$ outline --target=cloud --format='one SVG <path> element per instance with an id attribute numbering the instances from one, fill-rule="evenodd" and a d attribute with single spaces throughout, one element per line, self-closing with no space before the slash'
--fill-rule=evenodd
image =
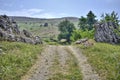
<path id="1" fill-rule="evenodd" d="M 0 11 L 1 14 L 5 14 L 11 16 L 32 16 L 34 14 L 39 13 L 43 10 L 41 9 L 21 9 L 23 10 L 16 11 L 12 11 L 0 10 Z"/>
<path id="2" fill-rule="evenodd" d="M 29 17 L 42 18 L 56 18 L 60 17 L 71 16 L 69 14 L 63 13 L 58 13 L 46 12 L 42 9 L 38 9 L 34 8 L 35 9 L 25 9 L 14 11 L 0 10 L 0 15 L 7 14 L 5 15 L 12 16 L 24 16 Z"/>

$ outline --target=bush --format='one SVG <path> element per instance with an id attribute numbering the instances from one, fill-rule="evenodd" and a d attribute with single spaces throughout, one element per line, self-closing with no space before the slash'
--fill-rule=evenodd
<path id="1" fill-rule="evenodd" d="M 81 31 L 79 30 L 74 30 L 74 32 L 73 32 L 71 37 L 70 38 L 71 41 L 75 41 L 81 38 Z"/>
<path id="2" fill-rule="evenodd" d="M 93 39 L 94 37 L 94 30 L 89 30 L 91 31 L 85 30 L 86 31 L 80 30 L 74 30 L 74 32 L 73 32 L 71 37 L 70 38 L 71 41 L 75 41 L 81 38 L 86 38 Z"/>
<path id="3" fill-rule="evenodd" d="M 86 38 L 93 39 L 94 37 L 94 33 L 95 31 L 94 30 L 88 31 L 89 30 L 84 31 L 80 30 L 81 38 Z"/>

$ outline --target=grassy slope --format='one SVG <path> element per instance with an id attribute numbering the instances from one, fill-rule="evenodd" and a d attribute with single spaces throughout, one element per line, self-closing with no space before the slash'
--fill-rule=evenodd
<path id="1" fill-rule="evenodd" d="M 40 45 L 34 45 L 22 43 L 11 42 L 13 43 L 7 42 L 0 42 L 0 46 L 1 45 L 3 50 L 5 54 L 1 54 L 0 57 L 0 80 L 20 80 L 21 76 L 24 75 L 33 64 L 37 58 L 37 55 L 41 53 L 42 49 L 42 46 Z"/>
<path id="2" fill-rule="evenodd" d="M 102 79 L 103 80 L 120 80 L 120 73 L 119 75 L 120 71 L 120 46 L 116 45 L 114 45 L 103 43 L 96 43 L 94 46 L 86 48 L 82 46 L 78 46 L 82 49 L 83 54 L 85 54 L 88 58 L 88 60 L 90 63 L 94 68 L 100 75 Z"/>
<path id="3" fill-rule="evenodd" d="M 51 19 L 43 19 L 35 18 L 21 17 L 14 17 L 14 18 L 17 22 L 18 23 L 21 30 L 25 29 L 30 31 L 31 32 L 35 35 L 37 35 L 41 37 L 48 37 L 46 38 L 55 37 L 53 38 L 57 37 L 58 33 L 59 35 L 58 27 L 57 27 L 60 22 L 66 19 L 70 20 L 73 24 L 74 22 L 74 24 L 77 28 L 78 24 L 78 18 L 74 17 L 59 18 Z M 48 27 L 44 27 L 44 25 L 47 21 L 48 25 Z"/>
<path id="4" fill-rule="evenodd" d="M 51 25 L 47 27 L 41 26 L 40 27 L 40 23 L 35 23 L 37 22 L 33 23 L 26 23 L 28 24 L 23 23 L 19 23 L 20 28 L 21 30 L 25 29 L 29 31 L 34 35 L 36 35 L 42 37 L 49 37 L 47 38 L 51 37 L 55 37 L 59 34 L 58 27 L 54 26 L 51 26 Z"/>

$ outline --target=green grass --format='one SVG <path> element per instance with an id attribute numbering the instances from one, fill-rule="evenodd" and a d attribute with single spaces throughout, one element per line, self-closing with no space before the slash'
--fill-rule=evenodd
<path id="1" fill-rule="evenodd" d="M 29 24 L 31 23 L 24 24 L 26 23 L 19 23 L 20 29 L 21 30 L 25 29 L 29 31 L 34 35 L 35 35 L 45 38 L 43 37 L 48 37 L 48 38 L 52 37 L 56 37 L 59 33 L 58 28 L 56 25 L 51 26 L 51 25 L 47 27 L 42 26 L 42 28 L 40 25 L 41 23 L 34 22 L 34 23 Z"/>
<path id="2" fill-rule="evenodd" d="M 3 51 L 6 54 L 1 54 L 0 57 L 0 80 L 19 80 L 21 79 L 21 75 L 22 77 L 29 69 L 33 64 L 37 58 L 37 54 L 38 55 L 40 54 L 42 50 L 42 46 L 40 45 L 34 45 L 22 43 L 12 42 L 0 42 L 1 47 Z"/>
<path id="3" fill-rule="evenodd" d="M 96 43 L 94 46 L 86 48 L 83 46 L 78 46 L 82 49 L 82 53 L 86 55 L 88 58 L 89 63 L 91 64 L 94 69 L 98 72 L 102 79 L 103 80 L 120 80 L 120 46 L 118 45 L 113 45 L 105 43 Z"/>

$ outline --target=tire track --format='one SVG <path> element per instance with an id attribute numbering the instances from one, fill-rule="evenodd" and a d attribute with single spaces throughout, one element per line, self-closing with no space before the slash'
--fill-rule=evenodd
<path id="1" fill-rule="evenodd" d="M 75 54 L 76 59 L 77 58 L 79 66 L 83 75 L 83 80 L 101 80 L 97 73 L 95 72 L 91 66 L 87 61 L 87 58 L 81 53 L 79 49 L 75 48 L 74 48 L 71 46 L 69 46 L 69 48 L 72 52 L 74 56 Z"/>

